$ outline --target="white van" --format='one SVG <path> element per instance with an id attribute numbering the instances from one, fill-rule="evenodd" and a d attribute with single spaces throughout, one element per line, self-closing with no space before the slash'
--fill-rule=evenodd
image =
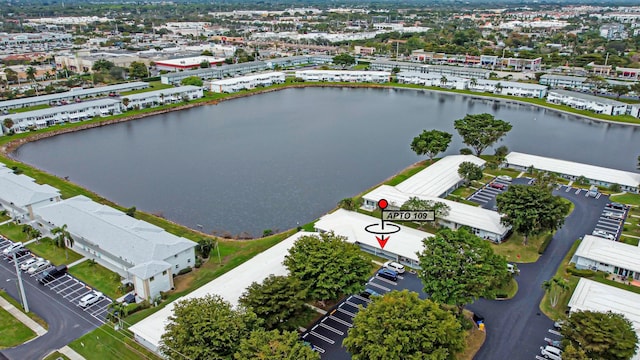
<path id="1" fill-rule="evenodd" d="M 541 347 L 541 354 L 545 357 L 552 360 L 562 360 L 562 352 L 563 351 L 558 348 L 548 345 L 544 347 Z"/>
<path id="2" fill-rule="evenodd" d="M 399 274 L 401 274 L 405 272 L 405 269 L 403 265 L 396 262 L 390 261 L 388 261 L 384 263 L 383 267 L 394 271 L 398 273 Z"/>

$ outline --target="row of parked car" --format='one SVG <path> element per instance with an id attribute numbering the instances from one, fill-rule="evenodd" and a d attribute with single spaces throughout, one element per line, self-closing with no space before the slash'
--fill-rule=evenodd
<path id="1" fill-rule="evenodd" d="M 23 243 L 17 242 L 11 244 L 4 249 L 2 254 L 7 260 L 19 262 L 19 269 L 31 275 L 37 274 L 35 279 L 41 284 L 51 281 L 67 273 L 67 266 L 65 265 L 54 266 L 49 262 L 51 261 L 32 255 L 29 250 L 25 248 Z"/>

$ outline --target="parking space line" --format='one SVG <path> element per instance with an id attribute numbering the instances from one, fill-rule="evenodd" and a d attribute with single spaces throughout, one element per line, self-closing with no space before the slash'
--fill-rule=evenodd
<path id="1" fill-rule="evenodd" d="M 95 306 L 99 305 L 102 300 L 101 298 L 100 300 L 89 306 L 84 308 L 83 311 L 85 311 L 85 312 Z M 100 311 L 100 307 L 98 307 L 98 312 Z"/>
<path id="2" fill-rule="evenodd" d="M 63 278 L 64 280 L 67 276 L 66 273 L 65 275 L 54 279 L 44 284 L 45 285 L 51 289 L 58 284 L 63 282 Z M 51 285 L 54 284 L 56 285 Z M 68 281 L 67 279 L 66 281 Z"/>
<path id="3" fill-rule="evenodd" d="M 548 329 L 548 332 L 553 334 L 555 335 L 562 336 L 562 334 L 561 333 L 557 331 L 552 329 Z"/>
<path id="4" fill-rule="evenodd" d="M 92 316 L 98 316 L 99 314 L 100 313 L 105 312 L 111 303 L 110 301 L 107 305 L 101 307 L 96 311 L 91 313 Z"/>
<path id="5" fill-rule="evenodd" d="M 358 295 L 353 295 L 353 297 L 362 301 L 366 301 L 364 302 L 369 303 L 371 302 L 371 300 Z"/>
<path id="6" fill-rule="evenodd" d="M 350 312 L 339 307 L 336 310 L 340 312 L 350 316 L 353 317 L 355 316 L 355 313 Z"/>
<path id="7" fill-rule="evenodd" d="M 310 331 L 310 334 L 330 344 L 335 344 L 335 341 L 331 339 L 317 333 L 313 331 Z"/>
<path id="8" fill-rule="evenodd" d="M 569 192 L 572 188 L 567 186 L 566 190 L 565 191 L 565 192 Z"/>
<path id="9" fill-rule="evenodd" d="M 581 190 L 582 189 L 577 189 L 575 193 L 576 195 L 580 194 Z"/>
<path id="10" fill-rule="evenodd" d="M 75 281 L 74 283 L 69 285 L 66 287 L 62 288 L 58 291 L 55 291 L 59 294 L 76 286 L 79 285 L 82 287 L 80 288 L 84 288 L 84 284 L 83 284 L 78 281 L 74 279 Z"/>
<path id="11" fill-rule="evenodd" d="M 320 352 L 321 353 L 325 353 L 325 350 L 322 348 L 312 344 L 313 350 L 316 351 Z"/>
<path id="12" fill-rule="evenodd" d="M 328 330 L 341 336 L 344 336 L 344 332 L 343 332 L 328 325 L 327 325 L 323 322 L 322 321 L 319 325 L 324 328 Z M 324 321 L 326 318 L 323 319 L 323 320 Z"/>
<path id="13" fill-rule="evenodd" d="M 350 323 L 346 321 L 336 317 L 330 314 L 328 318 L 341 324 L 351 328 L 354 326 Z"/>
<path id="14" fill-rule="evenodd" d="M 59 286 L 63 285 L 71 281 L 75 281 L 76 280 L 68 275 L 64 275 L 69 279 L 65 281 L 55 285 L 50 288 L 50 290 L 53 290 Z M 59 278 L 62 279 L 64 278 Z"/>
<path id="15" fill-rule="evenodd" d="M 600 222 L 596 225 L 599 227 L 602 227 L 606 229 L 615 229 L 616 231 L 619 230 L 620 226 L 616 224 L 617 225 L 605 223 Z"/>
<path id="16" fill-rule="evenodd" d="M 358 309 L 360 305 L 358 304 L 353 303 L 347 300 L 348 301 L 345 301 L 346 304 L 352 306 L 357 309 Z"/>
<path id="17" fill-rule="evenodd" d="M 595 199 L 599 199 L 601 195 L 601 193 L 598 193 L 595 198 Z"/>
<path id="18" fill-rule="evenodd" d="M 63 297 L 69 301 L 72 301 L 85 295 L 91 292 L 92 290 L 85 289 L 87 288 L 83 286 L 83 287 L 80 288 L 75 290 L 70 293 L 63 296 Z M 67 297 L 74 294 L 84 290 L 88 290 L 88 291 L 77 297 L 72 300 L 67 299 Z"/>
<path id="19" fill-rule="evenodd" d="M 397 285 L 397 282 L 395 282 L 390 280 L 384 279 L 386 278 L 378 277 L 376 274 L 376 279 L 388 283 L 392 285 Z"/>
<path id="20" fill-rule="evenodd" d="M 390 291 L 391 289 L 378 284 L 373 282 L 369 282 L 369 285 L 374 286 L 378 288 L 386 291 Z"/>

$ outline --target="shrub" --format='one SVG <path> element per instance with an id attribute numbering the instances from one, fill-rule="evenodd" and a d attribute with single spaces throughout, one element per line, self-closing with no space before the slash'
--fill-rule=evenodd
<path id="1" fill-rule="evenodd" d="M 569 274 L 581 277 L 590 278 L 596 276 L 597 272 L 595 271 L 585 269 L 583 270 L 576 269 L 574 265 L 567 267 L 567 271 Z"/>
<path id="2" fill-rule="evenodd" d="M 192 271 L 192 268 L 190 267 L 186 267 L 188 268 L 181 269 L 178 273 L 178 275 L 181 275 L 186 274 Z"/>
<path id="3" fill-rule="evenodd" d="M 621 191 L 621 187 L 620 184 L 615 183 L 611 185 L 610 185 L 608 189 L 612 192 L 614 192 L 616 193 Z"/>
<path id="4" fill-rule="evenodd" d="M 194 267 L 196 268 L 200 268 L 202 264 L 202 259 L 199 257 L 197 257 L 195 261 L 195 263 Z"/>
<path id="5" fill-rule="evenodd" d="M 263 237 L 267 237 L 273 235 L 273 230 L 271 229 L 265 229 L 263 232 L 262 238 Z"/>
<path id="6" fill-rule="evenodd" d="M 538 254 L 543 254 L 553 238 L 553 234 L 548 234 L 545 238 L 541 244 L 538 249 Z"/>

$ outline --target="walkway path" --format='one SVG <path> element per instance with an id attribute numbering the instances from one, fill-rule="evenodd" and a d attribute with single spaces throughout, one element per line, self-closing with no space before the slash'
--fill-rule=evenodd
<path id="1" fill-rule="evenodd" d="M 88 257 L 84 257 L 80 259 L 67 265 L 67 268 L 70 268 L 83 262 L 89 260 L 89 258 Z"/>
<path id="2" fill-rule="evenodd" d="M 63 348 L 59 349 L 59 352 L 63 354 L 72 360 L 85 360 L 85 358 L 81 355 L 68 346 L 64 346 Z"/>
<path id="3" fill-rule="evenodd" d="M 12 315 L 18 320 L 35 332 L 37 336 L 41 336 L 48 331 L 39 324 L 30 318 L 24 313 L 9 302 L 5 298 L 0 297 L 0 307 L 1 307 Z"/>

